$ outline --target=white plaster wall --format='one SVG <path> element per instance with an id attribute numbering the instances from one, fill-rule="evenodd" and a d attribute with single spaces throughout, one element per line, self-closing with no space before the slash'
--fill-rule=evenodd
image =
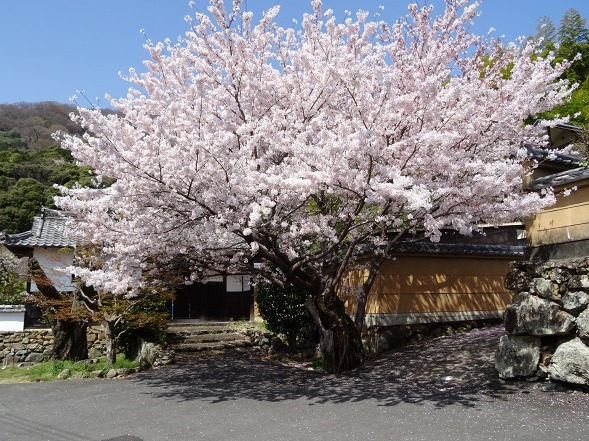
<path id="1" fill-rule="evenodd" d="M 24 330 L 24 319 L 25 313 L 23 308 L 17 311 L 3 312 L 5 308 L 0 308 L 0 332 L 19 332 Z"/>
<path id="2" fill-rule="evenodd" d="M 48 248 L 35 248 L 33 253 L 39 264 L 58 291 L 74 291 L 74 286 L 71 280 L 71 273 L 62 271 L 67 267 L 71 266 L 73 261 L 73 252 L 62 249 Z M 32 281 L 31 286 L 31 292 L 37 292 L 38 290 L 35 284 Z"/>

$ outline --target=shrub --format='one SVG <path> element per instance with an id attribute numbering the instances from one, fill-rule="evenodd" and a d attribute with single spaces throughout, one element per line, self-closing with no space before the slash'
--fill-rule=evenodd
<path id="1" fill-rule="evenodd" d="M 266 282 L 257 283 L 255 297 L 261 317 L 266 321 L 267 329 L 274 333 L 282 334 L 286 337 L 290 350 L 294 350 L 297 338 L 305 330 L 314 325 L 312 318 L 304 305 L 308 295 L 305 291 L 292 287 L 283 288 Z"/>

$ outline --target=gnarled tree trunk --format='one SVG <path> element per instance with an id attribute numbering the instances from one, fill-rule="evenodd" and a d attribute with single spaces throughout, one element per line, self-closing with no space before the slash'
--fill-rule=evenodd
<path id="1" fill-rule="evenodd" d="M 106 317 L 102 324 L 104 332 L 105 337 L 106 355 L 106 363 L 113 366 L 116 362 L 116 357 L 117 353 L 116 348 L 116 332 L 115 328 L 118 317 Z"/>
<path id="2" fill-rule="evenodd" d="M 54 337 L 54 342 L 50 354 L 54 358 L 60 360 L 83 360 L 88 358 L 87 331 L 87 323 L 65 320 L 49 320 Z"/>
<path id="3" fill-rule="evenodd" d="M 364 357 L 363 347 L 359 330 L 351 319 L 346 313 L 341 299 L 335 295 L 331 295 L 326 298 L 322 296 L 314 296 L 309 298 L 305 305 L 313 317 L 319 328 L 320 334 L 320 348 L 324 359 L 326 371 L 337 373 L 355 369 L 363 363 Z"/>
<path id="4" fill-rule="evenodd" d="M 59 360 L 79 360 L 88 358 L 87 335 L 87 322 L 79 317 L 75 311 L 80 310 L 74 306 L 77 301 L 73 293 L 61 293 L 54 286 L 41 267 L 36 259 L 32 258 L 29 261 L 30 274 L 41 294 L 37 299 L 40 306 L 50 323 L 54 338 L 53 346 L 50 352 L 51 356 Z"/>

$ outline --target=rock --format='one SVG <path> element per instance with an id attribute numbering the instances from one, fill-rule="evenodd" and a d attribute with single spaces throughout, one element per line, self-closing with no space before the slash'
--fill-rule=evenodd
<path id="1" fill-rule="evenodd" d="M 495 369 L 498 371 L 500 378 L 507 379 L 521 377 L 531 377 L 536 375 L 540 356 L 540 339 L 536 337 L 507 335 L 501 337 L 495 358 Z"/>
<path id="2" fill-rule="evenodd" d="M 111 369 L 107 372 L 106 377 L 108 379 L 112 379 L 118 376 L 119 374 L 119 370 L 117 369 Z"/>
<path id="3" fill-rule="evenodd" d="M 553 268 L 548 272 L 547 277 L 547 278 L 553 282 L 558 283 L 556 284 L 561 285 L 565 283 L 570 279 L 571 275 L 569 271 L 567 269 L 563 268 Z"/>
<path id="4" fill-rule="evenodd" d="M 275 350 L 276 351 L 282 351 L 288 349 L 288 347 L 279 337 L 275 336 L 273 336 L 270 341 L 271 348 Z"/>
<path id="5" fill-rule="evenodd" d="M 138 360 L 140 364 L 143 368 L 148 369 L 152 367 L 157 357 L 157 352 L 156 345 L 153 343 L 142 341 L 141 340 L 141 344 L 138 355 Z"/>
<path id="6" fill-rule="evenodd" d="M 586 308 L 589 303 L 589 294 L 583 291 L 578 291 L 574 292 L 570 292 L 564 295 L 561 300 L 562 301 L 563 309 L 573 315 L 577 315 Z"/>
<path id="7" fill-rule="evenodd" d="M 575 275 L 570 278 L 567 284 L 570 290 L 571 289 L 589 289 L 589 275 Z"/>
<path id="8" fill-rule="evenodd" d="M 576 323 L 578 335 L 584 342 L 589 343 L 589 309 L 585 309 L 582 313 L 580 313 L 576 320 Z"/>
<path id="9" fill-rule="evenodd" d="M 97 378 L 103 378 L 104 376 L 104 374 L 102 370 L 96 370 L 91 372 L 92 377 Z"/>
<path id="10" fill-rule="evenodd" d="M 62 380 L 70 377 L 71 376 L 71 372 L 70 369 L 64 369 L 58 374 L 56 378 L 59 380 Z"/>
<path id="11" fill-rule="evenodd" d="M 25 361 L 33 363 L 39 363 L 43 361 L 44 361 L 45 357 L 44 358 L 43 354 L 37 353 L 31 353 L 26 359 Z"/>
<path id="12" fill-rule="evenodd" d="M 174 362 L 174 353 L 171 351 L 166 351 L 159 345 L 149 342 L 142 341 L 138 356 L 137 358 L 140 364 L 141 369 L 152 369 L 150 368 L 170 364 Z"/>
<path id="13" fill-rule="evenodd" d="M 530 287 L 530 293 L 535 294 L 539 297 L 545 299 L 556 300 L 560 299 L 559 289 L 559 285 L 549 280 L 542 278 L 536 278 L 531 281 Z"/>
<path id="14" fill-rule="evenodd" d="M 517 292 L 520 291 L 527 291 L 528 288 L 533 278 L 528 274 L 520 270 L 514 269 L 508 273 L 505 279 L 504 284 L 505 288 L 511 291 Z"/>
<path id="15" fill-rule="evenodd" d="M 265 336 L 261 338 L 259 342 L 259 346 L 263 347 L 264 346 L 269 346 L 270 344 L 270 340 L 266 337 Z"/>
<path id="16" fill-rule="evenodd" d="M 510 334 L 517 335 L 527 334 L 534 336 L 565 335 L 571 332 L 575 324 L 575 319 L 572 315 L 560 310 L 557 304 L 545 299 L 541 299 L 534 296 L 528 296 L 519 303 L 510 305 L 506 308 L 504 321 L 506 329 Z"/>
<path id="17" fill-rule="evenodd" d="M 84 373 L 80 371 L 81 372 L 78 372 L 71 377 L 71 378 L 76 379 L 81 379 L 85 378 Z"/>
<path id="18" fill-rule="evenodd" d="M 96 349 L 97 348 L 90 348 L 88 352 L 88 357 L 91 358 L 98 358 L 104 355 L 101 351 Z"/>
<path id="19" fill-rule="evenodd" d="M 567 342 L 562 344 L 558 347 L 553 355 L 551 362 L 548 368 L 548 372 L 551 378 L 563 382 L 578 385 L 589 386 L 589 347 L 582 342 L 580 338 L 575 338 Z"/>
<path id="20" fill-rule="evenodd" d="M 175 353 L 172 351 L 167 351 L 159 354 L 158 358 L 154 361 L 153 367 L 163 366 L 171 364 L 175 362 Z"/>
<path id="21" fill-rule="evenodd" d="M 117 369 L 117 377 L 121 377 L 131 375 L 129 374 L 134 373 L 134 370 L 129 368 L 119 368 L 121 369 Z"/>
<path id="22" fill-rule="evenodd" d="M 524 300 L 530 295 L 529 292 L 519 292 L 513 296 L 512 299 L 512 303 L 520 303 Z"/>

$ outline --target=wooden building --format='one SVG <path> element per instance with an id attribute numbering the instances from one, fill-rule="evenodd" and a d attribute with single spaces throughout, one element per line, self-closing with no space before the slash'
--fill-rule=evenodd
<path id="1" fill-rule="evenodd" d="M 511 302 L 511 294 L 504 286 L 504 279 L 509 270 L 509 262 L 523 258 L 523 224 L 514 224 L 496 228 L 489 228 L 484 235 L 479 234 L 472 237 L 463 237 L 451 232 L 444 235 L 440 243 L 423 242 L 403 245 L 394 256 L 384 262 L 368 297 L 365 323 L 367 327 L 379 327 L 493 319 L 500 318 L 506 305 Z M 367 275 L 366 270 L 356 269 L 349 272 L 342 285 L 346 287 L 342 291 L 349 314 L 355 315 L 354 290 L 362 285 Z"/>
<path id="2" fill-rule="evenodd" d="M 589 256 L 589 167 L 583 166 L 538 178 L 531 182 L 528 188 L 531 191 L 540 191 L 545 188 L 552 187 L 557 195 L 557 201 L 555 205 L 544 210 L 527 220 L 526 225 L 529 246 L 526 251 L 526 259 L 543 260 L 583 257 Z"/>

